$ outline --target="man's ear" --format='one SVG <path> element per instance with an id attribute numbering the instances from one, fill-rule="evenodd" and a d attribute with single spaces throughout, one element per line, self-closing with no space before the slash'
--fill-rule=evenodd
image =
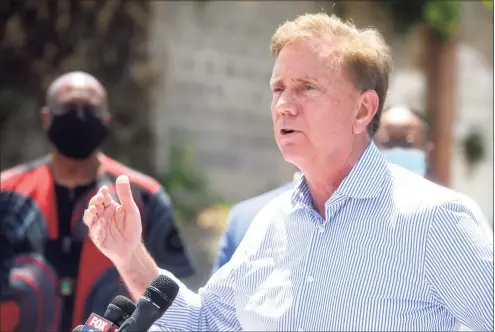
<path id="1" fill-rule="evenodd" d="M 365 131 L 375 115 L 378 109 L 379 103 L 379 98 L 377 94 L 374 90 L 366 90 L 361 94 L 360 99 L 359 108 L 356 117 L 354 127 L 354 133 L 359 134 Z"/>
<path id="2" fill-rule="evenodd" d="M 41 115 L 41 117 L 42 125 L 45 130 L 49 127 L 51 119 L 50 118 L 50 114 L 49 109 L 47 106 L 43 106 L 40 111 Z"/>

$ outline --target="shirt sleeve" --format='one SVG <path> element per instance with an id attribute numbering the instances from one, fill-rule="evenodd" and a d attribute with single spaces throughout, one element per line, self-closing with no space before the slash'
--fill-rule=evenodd
<path id="1" fill-rule="evenodd" d="M 239 261 L 234 254 L 232 259 L 217 272 L 212 277 L 204 287 L 199 290 L 198 294 L 191 291 L 168 271 L 160 270 L 160 274 L 166 275 L 174 280 L 180 287 L 179 293 L 173 303 L 161 318 L 155 322 L 150 331 L 238 331 L 242 330 L 241 326 L 236 315 L 234 289 L 235 271 Z"/>
<path id="2" fill-rule="evenodd" d="M 483 227 L 483 220 L 479 220 L 479 215 L 459 202 L 449 202 L 439 207 L 429 229 L 427 240 L 425 263 L 426 280 L 429 284 L 433 296 L 439 304 L 445 307 L 463 324 L 476 331 L 488 331 L 493 329 L 494 314 L 493 309 L 493 240 Z"/>
<path id="3" fill-rule="evenodd" d="M 242 331 L 242 326 L 237 316 L 236 305 L 236 297 L 239 287 L 237 283 L 244 271 L 243 267 L 251 261 L 256 252 L 262 237 L 258 234 L 266 234 L 266 230 L 278 209 L 271 206 L 264 208 L 252 222 L 248 231 L 228 262 L 224 265 L 213 275 L 205 286 L 199 290 L 198 294 L 194 293 L 167 271 L 159 271 L 177 282 L 180 288 L 178 296 L 162 317 L 156 322 L 150 331 Z"/>
<path id="4" fill-rule="evenodd" d="M 167 193 L 162 189 L 156 193 L 150 195 L 146 207 L 143 225 L 146 229 L 144 233 L 144 242 L 147 249 L 156 262 L 159 268 L 165 269 L 169 271 L 179 278 L 184 278 L 193 274 L 194 270 L 192 266 L 191 260 L 184 245 L 176 220 L 171 201 Z"/>

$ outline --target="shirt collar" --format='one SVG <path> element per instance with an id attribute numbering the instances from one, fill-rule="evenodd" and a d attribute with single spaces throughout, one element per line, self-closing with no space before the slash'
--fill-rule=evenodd
<path id="1" fill-rule="evenodd" d="M 372 198 L 377 196 L 381 191 L 382 186 L 387 167 L 387 163 L 379 150 L 372 140 L 367 147 L 348 175 L 344 179 L 336 191 L 333 196 L 341 196 L 359 199 Z M 305 205 L 312 206 L 311 194 L 307 185 L 305 176 L 303 175 L 296 184 L 292 199 L 292 203 L 301 203 Z"/>

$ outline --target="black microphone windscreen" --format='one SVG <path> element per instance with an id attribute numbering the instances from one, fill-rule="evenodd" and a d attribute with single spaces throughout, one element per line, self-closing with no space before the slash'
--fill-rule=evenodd
<path id="1" fill-rule="evenodd" d="M 164 275 L 159 275 L 158 277 L 154 279 L 150 286 L 152 286 L 156 288 L 163 293 L 171 297 L 175 297 L 178 293 L 179 291 L 179 287 L 177 283 L 175 282 L 170 278 Z"/>
<path id="2" fill-rule="evenodd" d="M 136 308 L 136 304 L 132 301 L 126 297 L 121 295 L 117 295 L 112 301 L 111 304 L 112 304 L 118 307 L 123 311 L 130 316 L 134 311 Z"/>
<path id="3" fill-rule="evenodd" d="M 164 275 L 160 275 L 156 278 L 155 278 L 148 288 L 144 292 L 143 296 L 147 297 L 160 306 L 162 310 L 166 310 L 171 304 L 175 299 L 178 294 L 179 290 L 179 285 L 174 281 L 170 278 Z"/>

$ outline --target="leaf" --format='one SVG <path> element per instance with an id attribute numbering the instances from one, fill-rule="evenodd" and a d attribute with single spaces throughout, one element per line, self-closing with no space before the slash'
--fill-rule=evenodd
<path id="1" fill-rule="evenodd" d="M 424 8 L 424 18 L 426 23 L 431 27 L 435 29 L 444 37 L 450 36 L 458 21 L 460 16 L 460 7 L 461 3 L 456 1 L 428 1 Z"/>
<path id="2" fill-rule="evenodd" d="M 493 10 L 494 8 L 494 1 L 492 0 L 481 0 L 481 3 L 487 8 Z"/>

